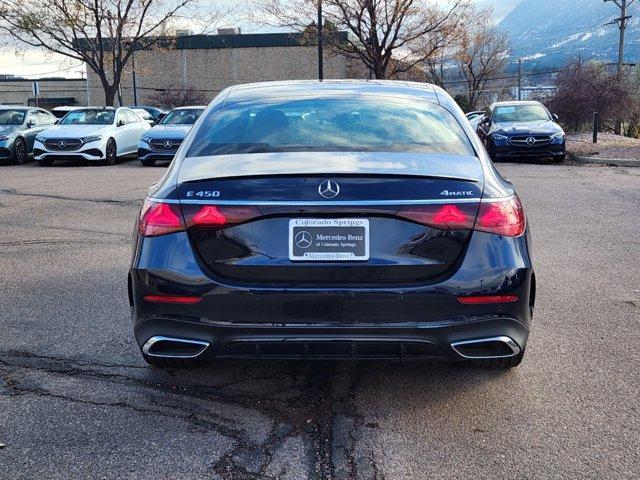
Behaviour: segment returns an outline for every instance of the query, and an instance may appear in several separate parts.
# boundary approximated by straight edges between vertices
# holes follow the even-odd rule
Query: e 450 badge
[[[220,195],[220,191],[206,190],[208,191],[187,191],[186,193],[186,197],[191,197],[210,198],[219,197]]]

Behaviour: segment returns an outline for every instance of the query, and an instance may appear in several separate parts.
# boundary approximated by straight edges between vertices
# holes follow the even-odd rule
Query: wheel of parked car
[[[117,158],[117,147],[114,139],[110,138],[107,142],[106,147],[105,163],[108,165],[115,165]]]
[[[15,139],[14,150],[14,162],[17,164],[22,164],[26,161],[27,157],[27,150],[25,142],[22,138]]]
[[[154,159],[140,159],[140,161],[143,166],[150,167],[155,166],[156,162],[156,160]]]
[[[41,160],[37,160],[38,165],[44,167],[48,167],[53,165],[53,160],[51,159],[39,159]]]

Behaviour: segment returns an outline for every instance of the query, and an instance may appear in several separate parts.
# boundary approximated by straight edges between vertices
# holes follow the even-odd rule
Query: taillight
[[[408,205],[401,208],[397,215],[434,228],[454,230],[457,229],[472,229],[478,207],[476,203],[460,204],[428,205]]]
[[[506,236],[519,236],[524,232],[526,223],[524,211],[518,197],[515,196],[507,200],[481,202],[478,209],[478,203],[468,203],[433,205],[410,205],[404,206],[398,211],[397,215],[431,227],[446,230],[471,229]]]
[[[142,207],[138,224],[138,231],[140,235],[148,237],[154,236],[158,236],[185,230],[185,226],[182,218],[182,214],[178,205],[165,203],[161,203],[145,200]]]
[[[249,206],[191,205],[183,205],[183,210],[185,217],[187,227],[218,228],[224,228],[246,222],[262,215],[260,211],[255,206]]]
[[[519,236],[524,232],[526,223],[524,211],[518,197],[516,196],[504,201],[486,202],[481,203],[474,229],[477,230],[507,236]]]

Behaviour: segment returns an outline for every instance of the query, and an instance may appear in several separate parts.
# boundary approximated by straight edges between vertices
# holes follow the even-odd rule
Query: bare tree
[[[205,92],[189,88],[178,86],[171,86],[171,87],[157,91],[148,96],[153,104],[163,108],[170,109],[186,106],[203,105],[208,104],[211,99]]]
[[[186,12],[197,0],[0,0],[0,31],[20,44],[43,49],[83,62],[98,75],[104,92],[106,105],[113,105],[124,68],[134,50],[153,48],[162,39],[160,35],[169,22]]]
[[[438,39],[447,38],[449,33],[461,20],[471,0],[443,0],[436,2],[425,0],[322,0],[324,19],[339,31],[346,31],[349,36],[327,35],[326,41],[332,49],[350,57],[360,59],[376,78],[394,78],[412,70],[443,45]],[[255,0],[263,22],[303,30],[315,27],[314,21],[317,16],[318,0]]]
[[[485,90],[487,83],[497,75],[504,72],[508,57],[508,42],[506,36],[499,31],[488,21],[478,21],[460,34],[454,56],[466,81],[468,92],[469,108],[473,110],[477,109],[478,102]]]
[[[592,127],[593,112],[599,112],[603,130],[615,130],[619,121],[626,123],[632,133],[640,115],[640,90],[638,78],[631,76],[620,76],[605,65],[600,63],[577,60],[563,69],[556,78],[557,91],[548,103],[549,107],[559,115],[564,125],[572,131],[578,131]]]

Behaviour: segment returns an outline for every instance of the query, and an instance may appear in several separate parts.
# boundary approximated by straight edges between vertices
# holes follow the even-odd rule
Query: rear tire
[[[166,358],[160,357],[156,357],[152,356],[142,353],[144,360],[150,365],[155,367],[164,368],[188,368],[192,367],[197,364],[197,359]]]
[[[38,165],[42,167],[48,167],[52,166],[54,161],[51,159],[40,159],[42,160],[37,160]]]
[[[498,370],[505,370],[513,368],[517,366],[522,362],[524,355],[524,349],[519,354],[512,357],[507,358],[485,359],[480,359],[471,361],[471,365],[478,368]]]
[[[14,146],[13,159],[15,164],[22,164],[26,162],[27,158],[27,150],[25,141],[21,138],[17,138],[15,141]]]
[[[155,166],[156,162],[156,160],[154,159],[140,159],[141,164],[146,167],[151,167]]]

